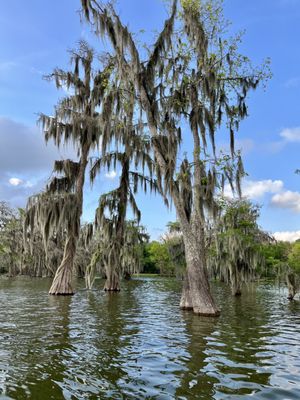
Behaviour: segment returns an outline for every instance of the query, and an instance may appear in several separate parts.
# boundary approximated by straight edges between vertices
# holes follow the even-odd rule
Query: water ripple
[[[218,302],[222,307],[221,317],[217,319],[203,318],[179,310],[180,284],[172,279],[137,279],[124,284],[124,290],[118,294],[106,294],[99,290],[90,292],[83,290],[81,281],[78,293],[71,298],[49,297],[47,291],[50,281],[43,279],[20,279],[8,280],[0,277],[0,301],[3,306],[0,315],[0,399],[56,399],[198,399],[210,400],[250,398],[259,399],[300,399],[300,302],[286,302],[286,293],[269,284],[251,288],[239,299],[231,298],[228,288],[215,284],[214,289]]]

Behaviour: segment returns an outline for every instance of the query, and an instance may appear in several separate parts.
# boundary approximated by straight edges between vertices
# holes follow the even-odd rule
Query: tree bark
[[[296,295],[296,287],[295,278],[293,274],[287,274],[286,279],[287,284],[288,288],[288,298],[289,300],[293,300],[295,295]]]
[[[113,269],[111,269],[107,271],[106,276],[107,277],[106,280],[104,288],[104,291],[115,292],[119,292],[120,290],[120,279],[119,274]]]
[[[125,272],[124,277],[124,279],[128,281],[131,280],[131,274],[129,272]]]
[[[189,237],[184,237],[186,259],[187,265],[185,279],[183,285],[182,295],[180,305],[181,308],[187,310],[192,310],[196,314],[204,316],[218,316],[220,313],[211,294],[205,262],[205,254],[201,254],[199,251],[199,245],[193,237],[193,235],[189,235]]]
[[[72,284],[73,272],[74,259],[76,250],[76,246],[77,240],[72,234],[67,239],[64,250],[64,254],[63,259],[59,267],[56,272],[52,285],[49,291],[49,295],[73,295],[74,293]]]
[[[231,268],[230,270],[230,279],[232,295],[235,296],[241,296],[241,285],[240,278],[237,271],[234,272]]]
[[[68,230],[66,242],[65,244],[63,260],[57,270],[51,287],[49,291],[49,295],[73,295],[74,291],[72,285],[73,272],[75,255],[76,255],[77,242],[79,237],[80,227],[80,219],[82,214],[83,200],[83,190],[85,178],[85,172],[88,161],[88,157],[90,146],[88,142],[83,146],[80,161],[79,173],[78,174],[75,191],[76,199],[79,209],[74,221],[68,221]]]

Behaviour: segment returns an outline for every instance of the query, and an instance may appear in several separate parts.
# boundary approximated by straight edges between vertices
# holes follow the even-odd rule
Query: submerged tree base
[[[186,307],[180,306],[180,309],[184,311],[191,311],[195,314],[204,317],[219,317],[221,314],[220,310],[210,311],[205,311],[201,309],[199,309],[192,307]]]
[[[107,292],[120,292],[121,288],[120,289],[120,284],[118,282],[114,282],[114,284],[109,284],[109,282],[106,282],[105,286],[104,287],[104,291]]]
[[[233,295],[236,297],[240,297],[242,294],[241,290],[235,290],[237,291],[233,292]]]
[[[107,278],[104,287],[104,291],[109,292],[118,292],[121,290],[120,285],[120,278],[119,274],[115,271],[108,271],[107,275],[106,276]]]
[[[49,290],[48,294],[50,295],[57,296],[71,296],[75,294],[75,292],[67,293],[60,293],[56,292],[58,293],[50,292]]]
[[[204,269],[195,267],[195,262],[191,268],[187,270],[183,284],[180,305],[180,309],[188,311],[193,311],[193,313],[200,316],[213,317],[217,317],[220,315],[220,311],[216,305],[214,300],[210,291],[209,283],[205,274]]]
[[[198,303],[197,305],[193,305],[193,303],[188,301],[190,297],[184,290],[183,293],[180,304],[180,309],[186,311],[191,311],[195,314],[201,316],[213,317],[217,317],[220,316],[220,311],[216,306],[212,305],[208,305],[204,302],[200,304]]]
[[[195,314],[200,316],[209,317],[219,317],[221,313],[220,314],[220,310],[215,310],[211,311],[197,308],[191,307],[180,306],[180,309],[184,311],[191,311]]]
[[[75,293],[74,292],[72,284],[72,268],[71,264],[65,263],[63,262],[57,271],[51,287],[49,291],[50,296],[51,295],[72,295]]]

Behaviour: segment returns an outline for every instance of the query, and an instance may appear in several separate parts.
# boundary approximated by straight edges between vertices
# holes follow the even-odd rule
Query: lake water
[[[173,279],[153,278],[141,278],[123,283],[123,291],[118,294],[106,294],[100,290],[84,291],[83,282],[79,282],[77,294],[72,297],[57,297],[47,296],[50,280],[18,278],[10,280],[1,277],[0,285],[0,399],[30,399],[43,400],[56,399],[234,399],[300,399],[300,302],[287,302],[286,293],[270,283],[248,288],[241,298],[232,298],[226,286],[217,285],[213,288],[222,312],[219,318],[213,319],[195,316],[178,308],[180,296],[180,283]],[[97,287],[103,284],[97,280]]]

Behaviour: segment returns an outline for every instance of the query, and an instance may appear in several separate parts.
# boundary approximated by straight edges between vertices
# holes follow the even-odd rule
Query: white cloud
[[[275,180],[275,181],[268,179],[270,180],[254,181],[245,181],[245,183],[243,186],[243,195],[251,199],[255,199],[263,197],[265,194],[270,193],[276,193],[280,192],[283,188],[284,184],[283,181],[279,180]]]
[[[300,143],[300,126],[297,127],[287,128],[282,129],[279,133],[281,140],[274,141],[270,141],[262,145],[262,148],[269,152],[273,153],[277,153],[282,150],[290,143]]]
[[[292,78],[286,81],[284,85],[287,89],[294,88],[296,88],[300,86],[300,77],[295,77],[293,78]]]
[[[35,186],[35,184],[34,183],[30,181],[26,181],[24,185],[25,188],[31,188]]]
[[[43,188],[47,179],[50,175],[53,167],[53,162],[55,159],[68,158],[76,158],[75,151],[71,148],[58,150],[51,141],[46,147],[43,134],[38,128],[30,127],[0,116],[0,199],[8,202],[13,206],[24,206],[28,197]]]
[[[287,142],[286,140],[281,140],[277,141],[269,142],[262,146],[263,149],[273,154],[275,154],[279,152],[286,146]]]
[[[284,231],[280,232],[277,232],[273,233],[274,238],[278,241],[282,241],[293,242],[299,239],[300,239],[300,231]]]
[[[19,65],[15,62],[11,61],[3,61],[5,62],[0,62],[0,71],[3,72],[9,71],[14,68],[18,66]]]
[[[300,193],[298,192],[293,192],[288,190],[281,193],[278,193],[273,196],[270,203],[276,207],[281,208],[290,209],[295,212],[300,213]]]
[[[9,182],[12,186],[18,186],[22,184],[23,182],[21,179],[17,178],[11,178],[10,177]]]
[[[300,127],[297,127],[293,128],[286,128],[281,131],[280,134],[281,137],[288,142],[300,142]]]
[[[246,197],[250,199],[257,199],[262,198],[265,194],[270,193],[274,194],[279,192],[283,190],[284,185],[283,181],[279,180],[270,180],[253,181],[249,180],[245,180],[242,185],[242,193],[243,197]],[[232,197],[230,186],[226,184],[225,191],[225,196]]]
[[[115,171],[110,171],[106,173],[105,176],[105,177],[109,179],[113,179],[117,176],[117,172]]]
[[[236,140],[235,147],[237,149],[241,150],[241,151],[243,155],[247,154],[253,150],[255,146],[254,140],[245,138],[246,139]]]

